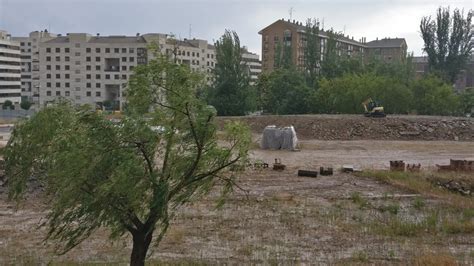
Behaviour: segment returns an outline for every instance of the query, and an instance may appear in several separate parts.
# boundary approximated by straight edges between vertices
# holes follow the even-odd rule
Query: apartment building
[[[242,50],[242,60],[249,68],[250,84],[253,85],[257,83],[260,73],[261,75],[262,69],[262,65],[258,54],[249,52],[246,48],[245,46]]]
[[[286,47],[290,47],[293,64],[300,68],[304,68],[305,61],[306,31],[306,27],[302,22],[280,19],[260,31],[259,34],[262,35],[262,66],[263,72],[270,72],[275,68],[276,64],[274,58],[279,45]],[[336,47],[339,55],[346,55],[349,57],[369,58],[367,57],[372,54],[384,61],[393,61],[406,55],[406,51],[407,47],[404,39],[389,39],[394,41],[376,41],[367,43],[365,37],[355,41],[353,37],[336,34]],[[321,60],[324,60],[324,55],[329,37],[329,32],[322,29],[319,32],[321,55]],[[403,41],[399,45],[399,40]]]
[[[402,61],[406,59],[407,55],[407,44],[404,38],[385,38],[380,40],[379,39],[366,43],[366,58],[372,58],[379,59],[385,62]]]
[[[30,33],[28,37],[12,37],[13,40],[20,43],[21,59],[21,95],[22,101],[27,101],[34,104],[39,104],[39,99],[40,77],[39,70],[40,66],[39,59],[39,44],[52,39],[56,37],[56,35],[50,33],[46,30],[42,31],[35,31]]]
[[[459,74],[453,86],[456,92],[463,92],[468,87],[474,88],[474,55],[471,55],[465,67]],[[429,65],[427,56],[418,56],[413,58],[413,62],[415,70],[415,76],[418,80],[423,77],[429,73]]]
[[[4,103],[8,100],[15,104],[19,104],[21,101],[21,72],[20,57],[21,55],[20,46],[18,42],[12,40],[11,36],[5,31],[0,30],[0,104]]]

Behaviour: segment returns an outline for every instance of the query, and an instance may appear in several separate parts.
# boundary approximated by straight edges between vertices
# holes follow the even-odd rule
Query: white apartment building
[[[154,56],[148,49],[150,45],[155,44],[160,53],[179,63],[188,65],[192,71],[205,73],[206,78],[208,83],[212,82],[212,70],[216,64],[215,47],[205,40],[193,39],[176,40],[171,35],[155,33],[132,36],[95,36],[84,33],[69,33],[64,36],[51,34],[45,31],[43,32],[33,32],[27,37],[20,37],[14,38],[22,43],[22,81],[23,97],[36,103],[41,107],[59,98],[65,98],[76,104],[88,104],[94,107],[110,109],[117,109],[122,107],[124,102],[123,93],[134,67],[139,64],[145,64]],[[261,69],[258,59],[258,55],[249,53],[244,49],[244,61],[249,64],[252,78],[255,81]]]
[[[56,37],[56,35],[50,33],[46,30],[42,31],[35,31],[30,33],[28,37],[12,37],[13,40],[20,43],[21,59],[21,95],[22,99],[34,104],[39,104],[39,99],[40,77],[39,70],[40,66],[39,55],[39,43],[50,40]]]
[[[242,54],[242,60],[248,65],[249,69],[250,81],[251,85],[255,85],[258,80],[258,78],[262,71],[262,65],[258,54],[252,53],[250,52],[244,47]]]
[[[5,31],[0,31],[0,104],[4,103],[8,100],[15,104],[19,104],[21,101],[21,77],[20,54],[20,44],[12,40],[10,35]]]

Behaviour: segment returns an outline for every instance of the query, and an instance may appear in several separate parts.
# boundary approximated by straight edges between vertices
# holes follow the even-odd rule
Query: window
[[[60,70],[60,65],[56,65],[55,68],[56,70]]]
[[[89,65],[87,65],[86,68],[87,71],[90,71],[91,70],[91,66]]]
[[[80,82],[82,80],[79,78],[77,78],[76,77],[75,82]]]
[[[58,53],[60,53],[60,48],[55,48],[55,52]]]
[[[100,62],[100,57],[96,57],[96,62]]]
[[[80,91],[80,87],[76,87],[75,89],[76,91]]]
[[[99,48],[97,48],[95,49],[96,53],[100,53],[101,49]]]
[[[188,50],[187,55],[188,56],[190,56],[190,52]]]
[[[86,96],[90,97],[91,95],[91,91],[87,91],[86,94]]]
[[[207,58],[210,58],[210,56],[211,55],[207,54]]]
[[[80,70],[78,69],[76,69],[75,72],[75,74],[80,74]]]
[[[91,74],[87,74],[86,77],[86,79],[91,79]]]
[[[51,87],[51,83],[49,82],[47,82],[46,85],[46,87],[50,88]]]
[[[119,78],[119,74],[115,74],[114,77],[114,79],[118,80]]]
[[[110,79],[110,75],[108,74],[106,74],[105,77],[105,79]]]
[[[89,57],[86,57],[86,62],[90,62],[91,61],[91,57],[87,56]]]
[[[114,48],[114,53],[119,53],[119,48]]]
[[[60,91],[56,91],[56,96],[61,96],[61,92]]]
[[[198,58],[200,56],[198,51],[197,56]]]
[[[130,57],[129,60],[130,62],[134,62],[134,57]]]
[[[69,65],[65,65],[65,70],[70,70],[70,66]]]
[[[80,44],[79,43],[75,43],[75,47],[78,48],[80,47]]]
[[[51,77],[51,74],[47,74],[46,77],[48,79],[52,78]]]
[[[56,84],[56,88],[57,88],[61,87],[61,83],[57,82]]]
[[[51,96],[51,91],[46,91],[46,95],[49,96]]]
[[[46,61],[50,62],[51,61],[51,57],[49,56],[47,56],[46,59]]]
[[[126,80],[127,79],[127,75],[123,74],[122,77],[123,80]]]
[[[65,91],[65,96],[68,97],[70,96],[70,91]]]
[[[75,61],[75,65],[80,65],[80,61]]]
[[[56,74],[56,79],[60,79],[60,74]]]
[[[24,42],[20,42],[20,45],[23,46],[26,44]]]
[[[76,56],[80,56],[81,55],[80,52],[76,52],[75,55]]]
[[[122,57],[122,62],[127,62],[127,57]]]
[[[47,70],[51,70],[51,65],[47,65],[46,68]]]
[[[51,53],[51,48],[46,48],[46,53]]]
[[[70,48],[65,48],[65,52],[68,53],[70,52]]]
[[[126,53],[127,51],[127,49],[126,48],[122,48],[122,53]]]
[[[192,57],[196,56],[195,55],[194,51],[193,53],[192,51]]]
[[[91,88],[91,83],[86,83],[86,87],[89,88]]]
[[[131,72],[134,68],[134,66],[130,66],[129,68]]]
[[[91,48],[86,48],[86,52],[89,53],[91,53]]]
[[[96,97],[101,97],[101,92],[99,91],[96,92]]]
[[[98,70],[98,72],[101,68],[101,66],[100,65],[96,65],[96,70]]]
[[[70,57],[68,56],[66,56],[65,59],[66,62],[69,62],[70,61]]]
[[[65,79],[70,79],[70,74],[65,74]]]
[[[105,48],[105,53],[110,53],[110,48]]]
[[[100,83],[96,83],[96,88],[100,88],[101,86],[101,84]]]
[[[76,100],[80,100],[81,98],[81,96],[77,95],[75,97]]]
[[[134,53],[134,48],[129,48],[129,53]]]
[[[100,74],[96,74],[96,79],[101,79],[101,75]]]
[[[122,71],[126,71],[127,69],[127,67],[125,66],[120,67],[122,68]]]
[[[66,82],[65,85],[66,88],[69,88],[70,87],[70,83],[68,82]]]

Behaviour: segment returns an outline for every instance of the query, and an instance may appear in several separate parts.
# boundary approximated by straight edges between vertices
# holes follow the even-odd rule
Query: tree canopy
[[[209,103],[215,107],[219,115],[226,116],[231,116],[244,115],[248,112],[255,110],[255,105],[256,97],[254,89],[250,86],[249,67],[242,59],[242,50],[239,38],[236,32],[226,30],[223,36],[215,43],[216,51],[216,64],[213,71],[214,75],[214,83],[210,86],[207,98]]]
[[[431,72],[437,74],[447,82],[454,83],[458,74],[465,66],[474,46],[474,34],[472,22],[473,10],[468,10],[466,17],[463,12],[456,8],[451,15],[449,7],[445,8],[439,7],[436,15],[436,19],[432,19],[431,16],[423,17],[420,24],[421,35],[424,41],[424,46],[423,50],[428,54],[428,61]]]
[[[129,232],[132,237],[133,245],[130,265],[143,265],[148,249],[152,243],[158,244],[166,233],[170,221],[179,207],[208,192],[215,184],[221,184],[223,197],[232,190],[236,175],[245,165],[251,137],[247,128],[237,123],[227,124],[223,135],[218,139],[214,122],[216,110],[195,97],[195,91],[201,76],[191,72],[188,67],[178,65],[160,57],[147,64],[136,67],[127,90],[128,109],[120,121],[111,121],[87,107],[74,107],[63,101],[43,109],[28,120],[22,120],[15,127],[5,153],[10,198],[20,200],[25,193],[28,182],[33,176],[44,184],[50,209],[47,218],[48,233],[47,239],[56,241],[58,253],[65,253],[87,238],[99,228],[106,227],[110,229],[110,235],[113,240]]]

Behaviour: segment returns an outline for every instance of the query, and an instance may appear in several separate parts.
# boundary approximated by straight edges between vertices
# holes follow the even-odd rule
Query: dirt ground
[[[235,191],[222,209],[214,209],[218,195],[214,192],[205,198],[184,208],[174,220],[168,233],[161,245],[151,254],[150,260],[153,264],[163,262],[181,264],[211,263],[250,264],[260,263],[275,264],[349,264],[358,263],[403,265],[413,263],[414,259],[425,254],[444,254],[462,264],[474,264],[474,233],[453,233],[422,231],[413,236],[410,227],[407,235],[391,232],[392,221],[406,222],[424,219],[447,208],[435,198],[417,196],[412,193],[369,178],[339,173],[335,175],[312,178],[296,177],[297,169],[316,169],[320,166],[339,166],[343,164],[351,164],[366,168],[386,168],[391,159],[402,159],[409,163],[421,163],[424,168],[428,169],[438,163],[448,163],[450,158],[474,158],[474,142],[436,141],[329,141],[305,140],[300,143],[301,151],[264,151],[256,148],[251,151],[252,158],[272,163],[274,158],[280,158],[287,167],[286,171],[276,172],[269,169],[248,170],[238,183],[248,191],[248,195],[240,191]],[[38,227],[45,214],[43,206],[37,196],[33,196],[16,211],[15,204],[6,200],[5,190],[0,187],[0,265],[84,263],[109,263],[126,265],[130,251],[130,243],[128,237],[109,245],[105,229],[99,232],[62,257],[53,255],[52,246],[41,243],[46,230]],[[457,220],[457,212],[445,210],[446,215],[451,215]]]

